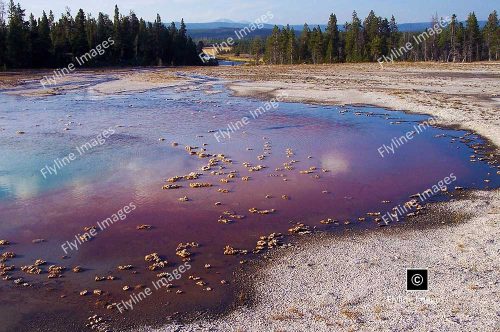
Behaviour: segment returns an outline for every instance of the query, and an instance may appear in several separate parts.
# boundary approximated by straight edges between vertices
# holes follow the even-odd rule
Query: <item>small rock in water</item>
[[[269,214],[276,212],[276,210],[274,209],[264,210],[260,210],[254,207],[249,209],[249,212],[259,214],[264,214],[262,215]]]
[[[210,187],[213,185],[209,183],[191,183],[188,185],[192,188],[203,188]]]
[[[288,230],[291,233],[302,235],[309,234],[311,233],[309,226],[307,226],[302,223],[297,223],[296,226],[293,227]]]
[[[130,270],[133,269],[133,265],[129,265],[131,264],[127,265],[121,265],[117,267],[119,271],[120,270],[122,271],[126,270]]]
[[[79,273],[83,271],[83,268],[79,266],[77,266],[73,268],[72,271],[72,272],[77,273]]]
[[[137,230],[148,230],[152,228],[152,226],[151,225],[143,224],[136,227]]]
[[[249,251],[245,250],[236,249],[228,245],[224,248],[224,255],[233,255],[242,254],[244,255],[248,253],[248,252]]]
[[[165,185],[161,188],[164,190],[178,189],[182,187],[180,185],[172,184],[168,184],[166,185]]]

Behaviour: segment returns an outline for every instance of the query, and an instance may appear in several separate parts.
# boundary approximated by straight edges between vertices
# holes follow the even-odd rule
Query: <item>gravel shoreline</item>
[[[445,203],[430,204],[428,213],[403,227],[389,227],[374,231],[365,231],[342,235],[322,234],[309,236],[292,248],[277,250],[264,262],[258,262],[246,272],[255,300],[253,305],[240,307],[225,316],[184,324],[172,324],[159,329],[145,329],[141,331],[373,331],[498,331],[500,324],[500,260],[500,232],[498,216],[500,212],[500,190],[488,192],[480,191],[469,193],[467,198]],[[430,270],[429,292],[406,292],[406,267],[424,267]]]

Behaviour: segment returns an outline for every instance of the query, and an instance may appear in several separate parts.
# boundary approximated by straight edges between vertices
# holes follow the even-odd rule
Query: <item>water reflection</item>
[[[321,162],[322,168],[328,170],[334,175],[338,175],[349,171],[350,163],[346,156],[345,156],[340,152],[330,152],[323,156]]]

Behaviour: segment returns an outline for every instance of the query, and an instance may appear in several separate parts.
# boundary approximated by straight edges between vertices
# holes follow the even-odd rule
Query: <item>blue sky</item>
[[[430,21],[431,16],[436,12],[441,16],[446,16],[454,13],[458,15],[459,19],[464,20],[469,12],[474,11],[480,20],[485,20],[490,12],[500,9],[500,0],[396,0],[258,0],[128,0],[122,1],[112,0],[53,0],[49,2],[37,0],[18,0],[28,13],[32,12],[37,16],[45,9],[52,9],[57,17],[64,11],[66,6],[70,7],[74,15],[80,7],[96,16],[99,11],[112,15],[115,3],[117,3],[122,13],[127,13],[131,10],[135,11],[137,15],[148,20],[153,20],[158,12],[161,16],[163,21],[177,21],[184,17],[186,22],[208,22],[223,19],[229,19],[235,21],[253,21],[268,11],[274,13],[274,18],[270,23],[283,24],[301,24],[305,22],[313,24],[326,23],[330,13],[334,12],[342,24],[351,17],[352,11],[356,10],[359,16],[364,18],[372,8],[378,16],[390,17],[393,13],[399,23],[424,22]]]

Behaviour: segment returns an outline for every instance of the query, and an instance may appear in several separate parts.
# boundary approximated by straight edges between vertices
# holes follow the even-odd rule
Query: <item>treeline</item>
[[[351,22],[346,22],[341,32],[338,28],[336,15],[331,14],[326,30],[322,31],[319,26],[311,29],[306,23],[299,35],[289,26],[282,28],[275,26],[270,36],[265,40],[257,37],[250,41],[242,42],[235,48],[235,52],[251,54],[255,63],[259,63],[263,59],[264,63],[275,64],[357,62],[376,61],[385,55],[398,54],[397,60],[418,61],[460,61],[499,60],[500,31],[497,11],[491,13],[485,26],[481,30],[474,12],[469,14],[465,25],[457,20],[456,14],[449,18],[443,28],[439,25],[444,20],[433,17],[431,27],[434,33],[404,32],[399,32],[394,15],[390,19],[377,17],[373,10],[362,22],[354,11]],[[412,43],[412,50],[398,51],[409,42]]]
[[[188,35],[185,24],[181,21],[179,28],[173,23],[167,27],[163,24],[159,14],[153,24],[138,17],[132,12],[128,15],[122,15],[116,5],[113,19],[103,13],[99,13],[97,19],[80,9],[74,18],[68,9],[57,21],[52,12],[47,15],[45,10],[40,18],[36,19],[32,14],[25,21],[25,10],[11,0],[6,9],[4,3],[0,0],[0,69],[13,68],[52,68],[66,66],[80,56],[95,48],[110,37],[115,43],[103,54],[93,59],[89,64],[95,66],[135,65],[146,66],[169,65],[196,65],[201,64],[196,45]]]

